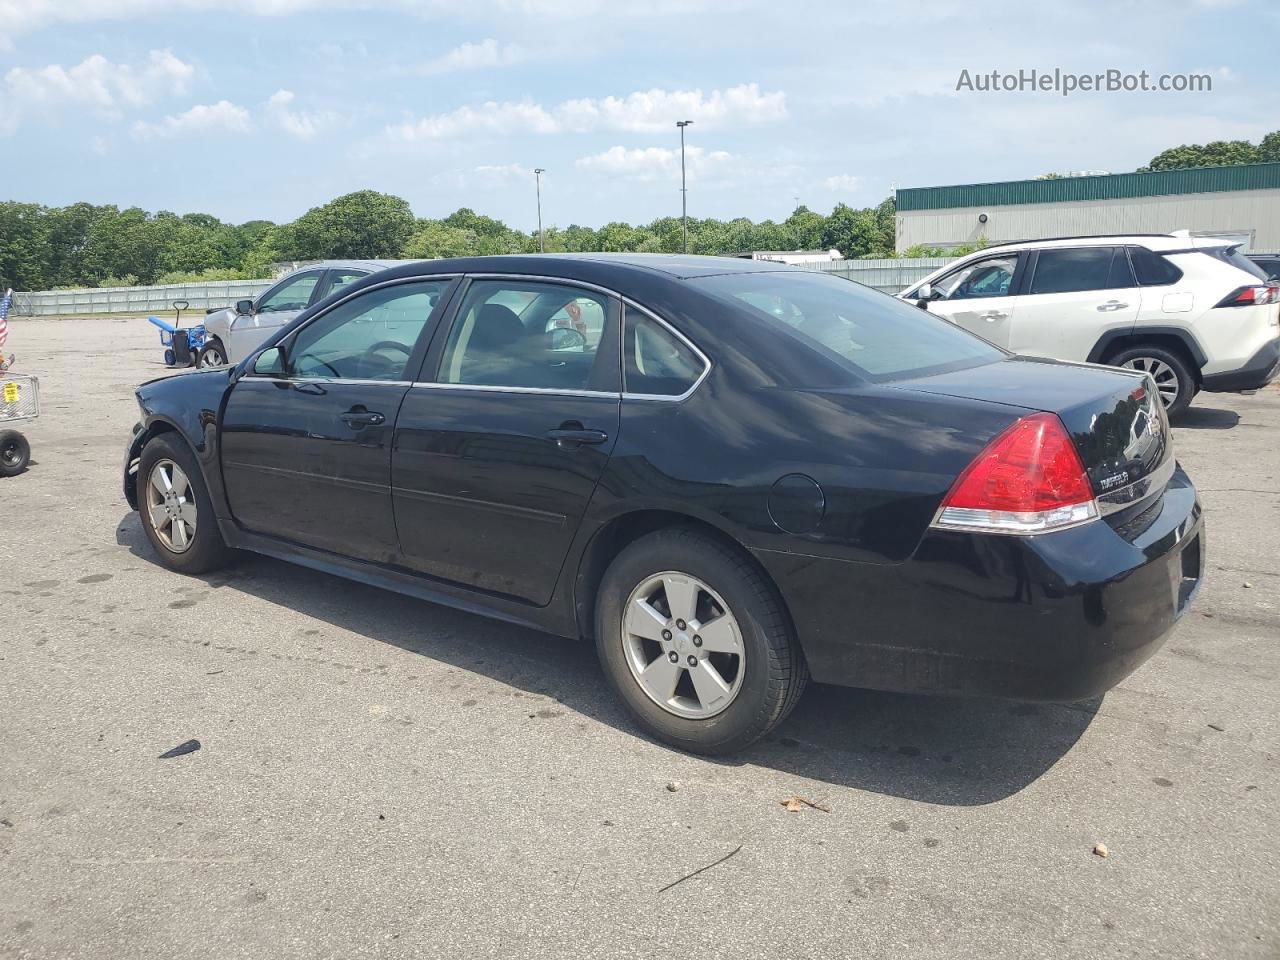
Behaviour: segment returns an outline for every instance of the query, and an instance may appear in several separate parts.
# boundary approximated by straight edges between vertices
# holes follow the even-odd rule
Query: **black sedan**
[[[684,256],[604,255],[465,258],[404,265],[364,279],[308,309],[241,365],[151,381],[136,391],[143,415],[126,452],[124,488],[162,562],[180,573],[205,573],[244,549],[554,633],[594,639],[605,674],[641,725],[659,739],[699,753],[731,753],[770,731],[795,704],[808,679],[874,689],[1069,701],[1099,695],[1154,653],[1194,595],[1203,569],[1202,520],[1195,489],[1174,460],[1164,411],[1146,377],[1117,369],[1015,358],[945,321],[846,280],[766,262]]]

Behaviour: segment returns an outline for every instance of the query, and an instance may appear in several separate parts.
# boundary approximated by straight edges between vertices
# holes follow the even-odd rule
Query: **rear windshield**
[[[746,309],[752,316],[777,327],[836,360],[862,378],[875,382],[931,375],[1002,360],[1006,354],[994,346],[935,315],[851,281],[829,275],[796,271],[724,274],[690,281],[715,297]]]
[[[1239,247],[1209,247],[1200,249],[1206,254],[1245,271],[1264,281],[1269,279],[1267,272],[1255,262],[1239,252]]]

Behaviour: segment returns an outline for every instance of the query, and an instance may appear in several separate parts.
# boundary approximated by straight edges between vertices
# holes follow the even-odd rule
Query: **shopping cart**
[[[6,372],[0,374],[0,477],[16,476],[26,468],[30,454],[29,442],[21,432],[11,429],[4,429],[7,423],[32,420],[39,416],[39,386],[37,377]]]

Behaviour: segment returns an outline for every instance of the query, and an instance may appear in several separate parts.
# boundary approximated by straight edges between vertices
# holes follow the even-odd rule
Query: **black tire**
[[[1198,391],[1198,384],[1191,366],[1181,354],[1161,346],[1140,344],[1125,349],[1108,357],[1106,362],[1110,365],[1121,367],[1145,361],[1156,361],[1169,369],[1177,380],[1177,395],[1171,403],[1161,394],[1168,417],[1173,418],[1185,411]],[[1157,377],[1157,389],[1163,387],[1169,381]],[[1143,364],[1134,369],[1149,369],[1150,364]]]
[[[745,553],[696,530],[676,527],[658,531],[633,542],[612,561],[601,582],[596,606],[595,629],[598,656],[611,685],[638,723],[657,740],[694,753],[720,756],[740,751],[776,727],[795,706],[808,680],[808,671],[788,614],[775,587]],[[744,651],[741,683],[728,706],[712,717],[693,719],[679,716],[658,704],[641,687],[629,664],[623,633],[623,609],[634,591],[650,577],[672,570],[696,578],[720,596],[737,621]]]
[[[142,527],[163,565],[177,572],[193,575],[205,573],[225,566],[234,559],[235,553],[227,547],[218,528],[212,504],[203,475],[194,455],[186,443],[173,434],[163,434],[149,440],[142,450],[137,477],[137,496]],[[190,495],[188,499],[196,508],[195,531],[184,549],[179,550],[165,542],[165,534],[157,530],[151,518],[149,485],[153,469],[164,460],[179,466],[189,484]],[[173,538],[171,525],[168,537]]]
[[[0,476],[7,477],[17,476],[27,468],[30,457],[30,447],[26,437],[22,433],[12,430],[0,431]]]
[[[214,337],[199,352],[196,363],[197,367],[226,365],[228,361],[226,351],[220,339]],[[206,364],[206,359],[213,359],[212,363]]]

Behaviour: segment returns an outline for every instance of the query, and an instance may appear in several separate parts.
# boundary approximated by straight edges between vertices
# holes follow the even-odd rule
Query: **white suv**
[[[1176,234],[1083,237],[1021,242],[989,247],[945,266],[898,295],[1017,354],[1122,366],[1150,372],[1171,415],[1182,412],[1197,391],[1226,392],[1259,389],[1280,374],[1280,287],[1267,281],[1266,273],[1227,241]]]

